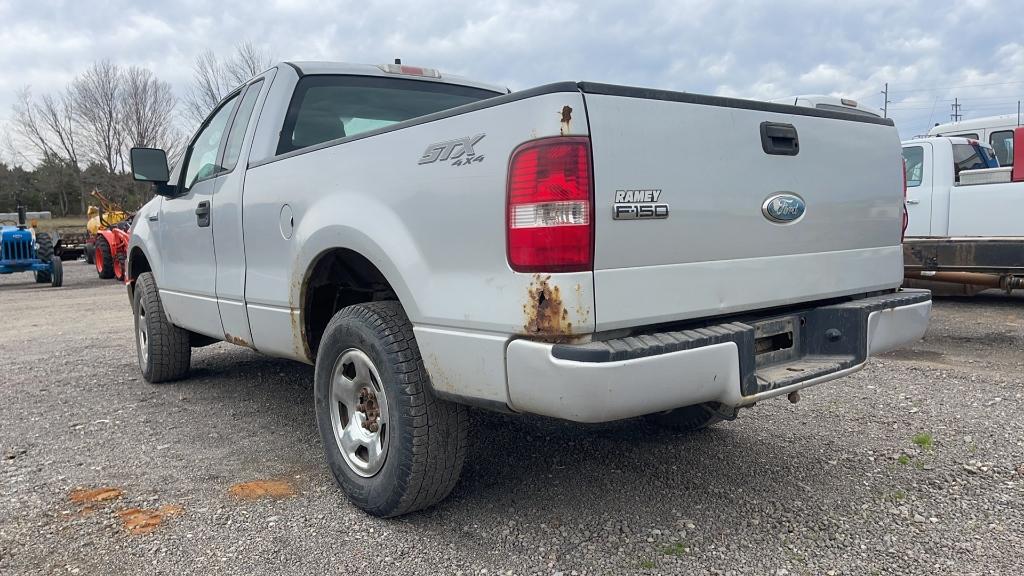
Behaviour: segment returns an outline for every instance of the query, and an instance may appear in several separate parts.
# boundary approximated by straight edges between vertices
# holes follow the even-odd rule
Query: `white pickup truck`
[[[515,93],[420,67],[283,62],[231,93],[199,128],[173,173],[160,149],[132,150],[134,178],[155,183],[158,195],[140,210],[131,233],[127,281],[136,319],[139,365],[149,383],[185,377],[192,348],[220,340],[315,365],[314,391],[317,420],[330,470],[353,502],[374,515],[393,516],[428,506],[445,497],[457,480],[467,450],[467,405],[592,423],[643,416],[686,431],[734,417],[739,408],[826,381],[858,371],[871,355],[917,340],[927,327],[931,301],[928,291],[901,291],[903,198],[899,138],[890,120],[834,111],[604,84],[561,82]]]
[[[1016,289],[1024,286],[1024,171],[1024,148],[1016,149],[1009,145],[1007,160],[1016,160],[1012,166],[1000,167],[996,152],[985,142],[959,137],[926,137],[903,142],[903,153],[906,164],[908,225],[904,247],[906,275],[912,285],[942,288],[944,292],[970,294],[986,288]],[[1024,137],[1024,128],[1016,128],[1017,136]]]

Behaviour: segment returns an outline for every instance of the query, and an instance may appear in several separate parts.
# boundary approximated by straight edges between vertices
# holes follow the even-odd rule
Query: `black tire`
[[[61,287],[63,282],[63,272],[62,261],[59,256],[53,256],[51,259],[51,287]]]
[[[37,258],[43,262],[51,262],[54,252],[52,237],[48,233],[40,232],[36,234],[35,241],[38,246],[36,253]],[[34,273],[36,283],[52,283],[52,276],[50,272],[38,271]]]
[[[373,302],[348,307],[338,312],[327,326],[317,354],[314,385],[316,416],[328,464],[337,482],[355,505],[374,516],[393,517],[429,507],[445,498],[457,482],[467,452],[468,414],[464,406],[438,399],[433,394],[409,320],[398,302]],[[371,477],[361,475],[347,462],[335,437],[332,409],[332,381],[337,363],[345,352],[353,349],[366,355],[377,370],[385,396],[388,417],[381,426],[387,425],[388,441],[383,463]]]
[[[145,380],[154,384],[179,379],[187,375],[190,368],[191,350],[188,331],[173,325],[165,315],[153,275],[149,271],[139,275],[135,286],[133,303],[135,338],[139,365]]]
[[[85,262],[90,265],[94,265],[94,259],[95,243],[87,243],[84,250],[85,258]]]
[[[728,409],[722,407],[717,403],[709,403],[690,406],[659,413],[648,415],[646,419],[659,426],[681,432],[693,432],[706,428],[724,420],[723,413],[729,413]],[[731,415],[735,416],[734,410]]]
[[[96,263],[97,271],[99,278],[104,279],[110,279],[114,278],[114,263],[111,248],[106,238],[102,236],[98,236],[96,240],[94,254],[94,260],[98,255],[99,259]]]

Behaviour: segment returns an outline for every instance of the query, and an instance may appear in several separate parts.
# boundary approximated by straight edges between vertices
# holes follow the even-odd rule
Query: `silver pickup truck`
[[[220,341],[315,365],[315,411],[330,469],[352,502],[372,514],[393,517],[444,499],[456,482],[467,450],[467,405],[592,423],[638,417],[685,431],[735,417],[737,409],[846,375],[863,368],[868,357],[918,339],[929,323],[930,293],[901,290],[904,195],[900,141],[890,120],[812,108],[584,82],[555,83],[516,93],[420,67],[283,62],[228,95],[199,128],[173,172],[162,150],[132,150],[134,178],[155,183],[157,195],[135,217],[127,264],[140,368],[153,384],[187,376],[192,348]]]

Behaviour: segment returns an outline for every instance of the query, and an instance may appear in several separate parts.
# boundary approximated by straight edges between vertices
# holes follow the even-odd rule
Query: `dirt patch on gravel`
[[[235,484],[229,488],[229,493],[233,496],[242,500],[255,500],[264,498],[275,499],[282,499],[288,497],[294,496],[296,492],[293,486],[288,482],[279,480],[261,480]]]
[[[77,489],[71,492],[69,497],[72,502],[79,504],[91,504],[109,501],[119,498],[124,493],[121,489],[110,487],[103,487],[92,489]]]
[[[140,535],[149,533],[156,529],[166,518],[177,516],[183,513],[183,507],[176,505],[164,505],[154,510],[135,508],[126,509],[117,512],[123,523],[125,528],[135,535]]]

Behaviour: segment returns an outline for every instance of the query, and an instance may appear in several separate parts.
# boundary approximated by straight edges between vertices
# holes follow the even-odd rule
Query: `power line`
[[[896,93],[913,92],[924,92],[946,90],[957,88],[984,87],[993,86],[999,86],[1019,84],[1024,84],[1024,81],[1010,81],[1008,82],[986,83],[953,85],[938,87],[909,89],[897,90]]]

